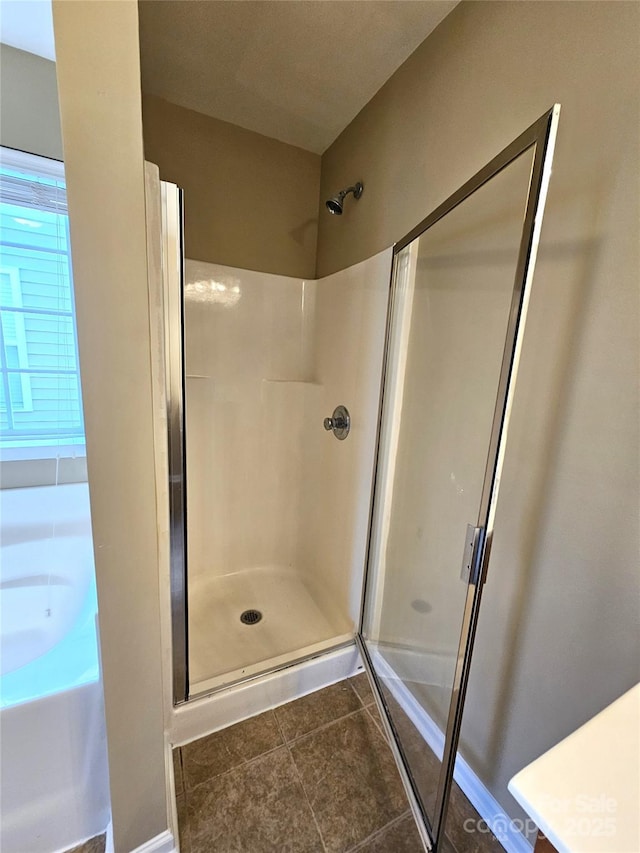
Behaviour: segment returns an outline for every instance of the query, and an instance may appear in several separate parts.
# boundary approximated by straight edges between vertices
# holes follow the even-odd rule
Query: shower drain
[[[244,611],[240,616],[240,621],[247,625],[253,625],[259,622],[262,618],[262,613],[258,610],[253,609],[249,609]]]

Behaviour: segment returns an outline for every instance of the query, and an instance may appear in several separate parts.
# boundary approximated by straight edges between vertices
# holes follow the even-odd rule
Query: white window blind
[[[63,167],[61,163],[3,148],[0,152],[0,442],[3,447],[48,446],[65,441],[81,444],[84,438],[70,255],[68,220]]]

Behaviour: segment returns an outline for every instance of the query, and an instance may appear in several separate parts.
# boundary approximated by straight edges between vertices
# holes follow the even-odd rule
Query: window
[[[71,271],[68,221],[63,163],[7,149],[1,149],[0,176],[0,448],[21,448],[84,444],[84,435]]]

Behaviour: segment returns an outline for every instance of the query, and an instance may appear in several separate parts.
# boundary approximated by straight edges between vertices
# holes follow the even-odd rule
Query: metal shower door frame
[[[186,449],[184,368],[184,306],[183,302],[184,250],[183,192],[176,184],[160,181],[162,229],[162,269],[164,312],[164,358],[167,427],[169,518],[172,673],[173,705],[180,705],[189,699],[188,659],[187,566]]]
[[[492,541],[496,507],[528,307],[551,171],[561,105],[556,104],[543,115],[395,245],[386,336],[377,442],[377,454],[371,507],[367,561],[364,580],[360,621],[356,641],[415,816],[423,843],[427,849],[438,849],[444,834],[446,819],[483,587],[486,580]],[[433,826],[423,808],[398,736],[388,713],[382,691],[363,634],[373,557],[372,544],[374,527],[378,517],[378,495],[385,392],[395,299],[397,256],[402,250],[532,147],[534,154],[502,361],[480,503],[472,559],[473,564],[468,583],[446,731]]]

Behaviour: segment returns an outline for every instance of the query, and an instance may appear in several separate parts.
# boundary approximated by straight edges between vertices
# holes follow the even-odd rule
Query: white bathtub
[[[3,742],[0,768],[1,848],[4,853],[55,853],[104,831],[109,820],[109,803],[105,724],[96,635],[96,599],[88,492],[86,484],[0,491],[0,670],[0,734]]]
[[[43,655],[59,643],[78,621],[90,588],[93,571],[92,540],[87,536],[64,536],[60,538],[35,540],[2,547],[0,558],[0,675],[17,670]]]

